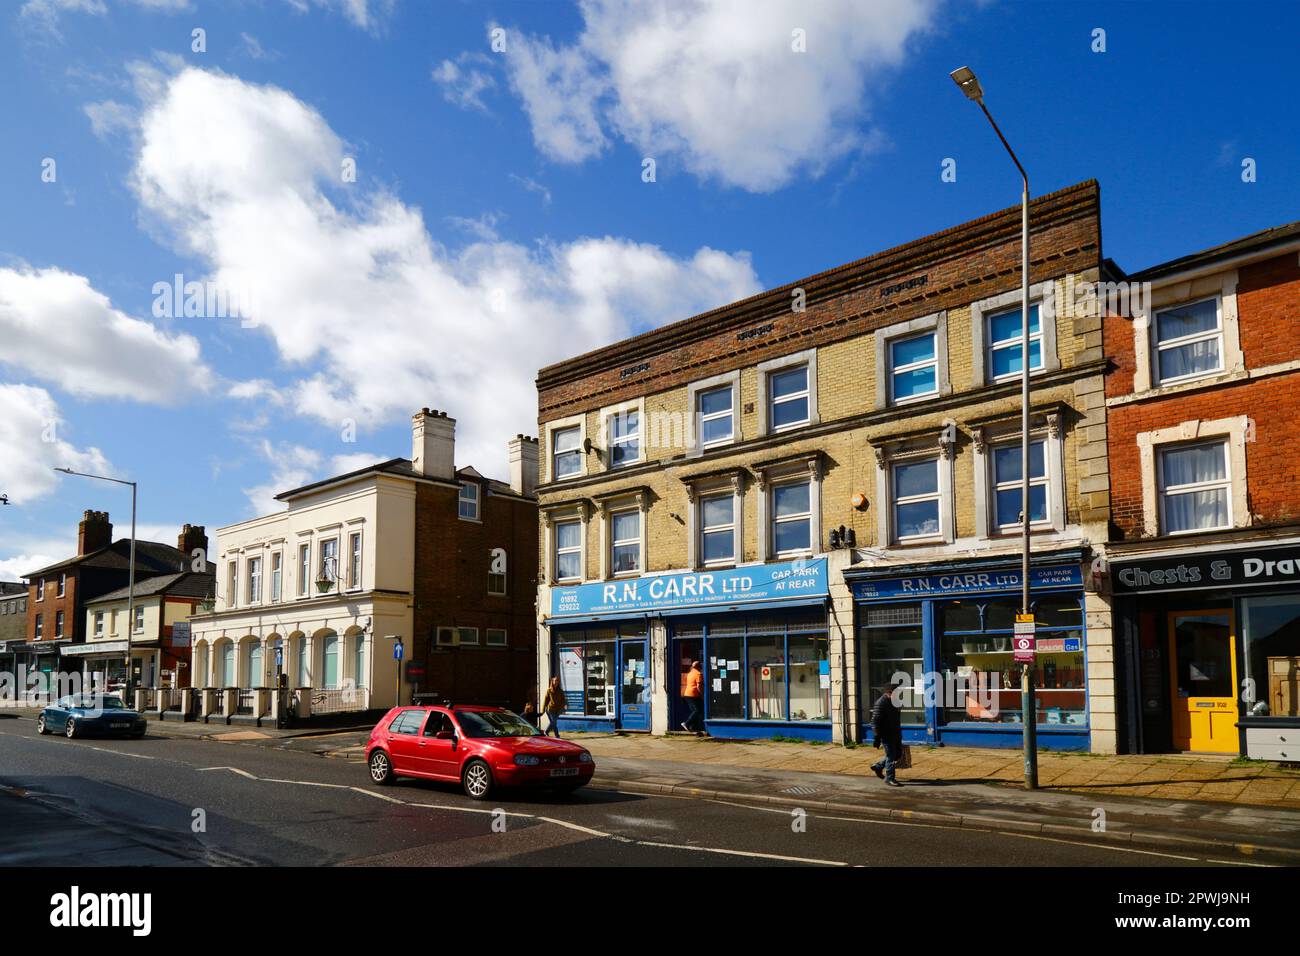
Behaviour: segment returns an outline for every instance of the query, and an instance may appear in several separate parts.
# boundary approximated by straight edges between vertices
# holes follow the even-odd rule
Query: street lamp
[[[132,661],[132,638],[134,625],[133,604],[136,562],[136,526],[137,482],[78,472],[66,467],[53,469],[62,473],[131,486],[131,531],[129,547],[128,596],[125,661],[126,669],[126,697],[128,706],[132,705],[133,678]]]
[[[978,104],[1020,173],[1023,181],[1022,200],[1022,431],[1021,465],[1022,469],[1022,600],[1021,613],[1027,617],[1031,614],[1030,589],[1031,520],[1030,499],[1030,347],[1029,295],[1030,289],[1029,226],[1029,183],[1027,174],[984,102],[984,90],[970,67],[960,67],[949,75],[967,97]],[[1024,753],[1025,789],[1037,789],[1036,733],[1036,707],[1032,667],[1027,663],[1022,665],[1022,718]]]

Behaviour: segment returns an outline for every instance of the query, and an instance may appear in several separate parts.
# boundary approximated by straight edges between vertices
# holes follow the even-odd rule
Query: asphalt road
[[[36,736],[31,720],[0,722],[0,866],[57,865],[270,865],[751,866],[755,865],[1126,866],[1145,867],[1234,864],[1195,854],[1097,846],[1075,841],[809,813],[800,828],[790,811],[692,799],[636,795],[587,788],[573,795],[497,794],[487,804],[472,801],[451,785],[406,781],[384,788],[371,783],[364,765],[285,749],[150,736],[142,740],[77,740]]]

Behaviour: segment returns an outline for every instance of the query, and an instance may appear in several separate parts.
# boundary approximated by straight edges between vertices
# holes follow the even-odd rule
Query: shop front
[[[65,666],[80,671],[85,687],[118,692],[123,691],[127,684],[126,641],[96,641],[64,648]],[[132,647],[132,686],[157,687],[157,669],[158,653],[157,642],[136,642]]]
[[[854,568],[844,574],[854,596],[860,739],[869,740],[870,706],[884,688],[898,688],[905,742],[1015,748],[1023,742],[1021,667],[1013,660],[1012,637],[1022,598],[1021,568],[1004,560],[901,568]],[[1089,697],[1085,600],[1080,553],[1036,556],[1030,573],[1031,607],[1036,619],[1036,657],[1032,666],[1035,685],[1037,740],[1042,749],[1090,750]]]
[[[1198,752],[1238,754],[1258,759],[1300,761],[1300,544],[1262,546],[1236,544],[1219,549],[1203,547],[1157,557],[1111,554],[1109,574],[1131,675],[1130,709],[1138,715],[1130,724],[1130,747],[1139,752]]]
[[[723,737],[795,736],[831,740],[831,719],[826,560],[817,559],[696,572],[673,572],[553,589],[548,620],[552,649],[549,676],[559,676],[566,703],[560,729],[679,730],[686,717],[685,680],[694,660],[700,662],[704,680],[703,718],[708,733]]]

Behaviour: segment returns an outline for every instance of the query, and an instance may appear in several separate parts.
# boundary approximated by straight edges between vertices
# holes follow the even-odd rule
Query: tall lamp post
[[[1022,177],[1022,339],[1021,363],[1022,383],[1022,439],[1021,458],[1022,480],[1022,594],[1021,611],[1026,620],[1031,620],[1030,575],[1031,533],[1030,487],[1030,330],[1029,183],[1027,174],[984,102],[984,91],[970,67],[961,67],[949,75],[967,97],[978,104]],[[1031,790],[1037,789],[1036,722],[1036,704],[1032,665],[1025,663],[1022,667],[1022,715],[1025,787]]]
[[[133,604],[136,563],[136,528],[137,486],[136,482],[80,472],[65,467],[53,469],[64,474],[85,477],[130,486],[131,490],[131,531],[129,547],[128,596],[125,661],[126,669],[126,700],[128,706],[133,706],[132,696],[133,686],[132,655],[132,638],[134,626]]]

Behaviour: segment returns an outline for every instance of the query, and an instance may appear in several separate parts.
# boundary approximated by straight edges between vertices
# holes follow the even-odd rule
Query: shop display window
[[[911,682],[904,687],[899,696],[901,702],[900,715],[902,725],[925,725],[924,698],[924,636],[922,622],[922,604],[901,604],[864,608],[858,635],[858,657],[868,662],[866,685],[863,690],[864,711],[869,710],[883,686],[897,686],[895,675],[901,673],[911,675]]]
[[[738,665],[743,656],[743,639],[739,637],[722,637],[712,639],[709,644],[706,674],[709,678],[707,682],[707,713],[711,719],[739,719],[744,717],[744,702],[741,691],[744,679],[738,666],[733,670],[732,663]]]
[[[674,627],[674,646],[682,649],[681,657],[683,676],[697,642],[703,636],[707,719],[742,719],[788,721],[829,721],[830,676],[825,614],[819,609],[815,612],[713,619],[705,623],[682,622]]]
[[[616,628],[612,626],[560,632],[555,647],[555,675],[559,676],[564,697],[566,716],[603,718],[617,716],[621,682],[625,691],[637,697],[643,692],[646,676],[644,661],[639,670],[633,664],[632,681],[621,681],[621,675],[616,672],[616,651],[618,638],[645,637],[645,624],[641,623]]]
[[[944,723],[968,722],[1017,723],[1021,721],[1021,666],[1014,662],[1011,640],[1019,599],[1011,597],[988,598],[978,597],[936,603],[935,618],[939,670],[944,684],[941,712]],[[1037,596],[1033,607],[1037,622],[1037,653],[1033,671],[1036,690],[1037,721],[1040,726],[1086,726],[1086,673],[1084,655],[1083,608],[1077,595]]]
[[[1300,594],[1274,597],[1248,598],[1243,602],[1245,611],[1245,666],[1243,696],[1247,711],[1251,716],[1300,717]]]

